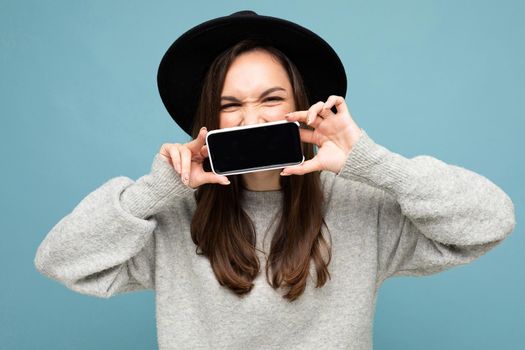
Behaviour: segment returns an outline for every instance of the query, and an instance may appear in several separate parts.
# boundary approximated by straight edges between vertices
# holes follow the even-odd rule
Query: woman
[[[160,349],[324,348],[371,349],[376,292],[386,278],[403,275],[423,276],[471,262],[494,247],[512,232],[515,222],[513,202],[502,190],[486,178],[471,171],[424,155],[408,159],[376,143],[353,120],[344,101],[346,82],[340,61],[328,45],[312,32],[291,22],[244,11],[203,23],[184,34],[171,46],[159,66],[159,92],[172,118],[193,138],[188,144],[164,144],[154,159],[150,173],[134,181],[123,175],[109,180],[82,200],[73,211],[53,227],[39,247],[34,261],[39,271],[78,292],[106,298],[129,291],[152,289],[156,292],[158,341]],[[302,122],[301,136],[307,161],[302,166],[224,177],[205,171],[202,165],[208,153],[203,141],[207,130],[283,119]],[[260,262],[267,273],[263,279]]]

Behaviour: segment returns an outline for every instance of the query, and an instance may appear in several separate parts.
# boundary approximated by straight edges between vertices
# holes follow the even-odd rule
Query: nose
[[[249,110],[245,110],[243,113],[241,123],[242,126],[247,125],[251,125],[255,124],[264,123],[267,121],[262,112],[256,109],[253,109]]]

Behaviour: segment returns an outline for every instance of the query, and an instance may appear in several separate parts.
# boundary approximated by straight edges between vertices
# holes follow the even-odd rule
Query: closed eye
[[[275,96],[274,97],[270,97],[264,100],[265,101],[279,101],[283,100],[283,98]],[[222,109],[230,107],[237,106],[240,104],[236,103],[229,103],[231,104],[226,104],[221,106],[221,110]]]

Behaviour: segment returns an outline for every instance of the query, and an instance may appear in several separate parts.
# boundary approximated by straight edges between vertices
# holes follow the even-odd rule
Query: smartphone
[[[305,158],[302,149],[299,130],[299,122],[291,122],[285,120],[281,121],[212,130],[207,133],[206,140],[208,151],[210,168],[215,174],[224,175],[232,175],[280,168],[303,163]]]

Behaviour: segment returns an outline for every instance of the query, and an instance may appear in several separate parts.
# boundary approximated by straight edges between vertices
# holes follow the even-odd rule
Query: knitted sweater
[[[261,270],[250,293],[241,298],[218,283],[207,258],[196,254],[190,231],[191,216],[195,208],[194,189],[184,186],[178,175],[160,154],[155,155],[150,172],[134,181],[124,176],[112,178],[90,193],[66,216],[53,227],[37,249],[34,264],[41,273],[80,293],[106,298],[125,292],[153,289],[156,295],[157,340],[160,349],[371,349],[373,319],[378,289],[386,278],[403,275],[418,276],[433,274],[458,265],[469,263],[494,247],[512,232],[515,226],[514,206],[508,195],[488,179],[472,171],[423,155],[408,159],[374,142],[363,129],[363,135],[354,146],[339,174],[322,170],[321,177],[326,203],[325,219],[332,242],[332,260],[328,267],[331,277],[323,287],[315,288],[313,261],[305,292],[292,304],[268,285],[264,274],[265,260],[261,257]],[[258,247],[267,253],[276,216],[281,207],[282,191],[246,191],[241,204],[255,224]]]

